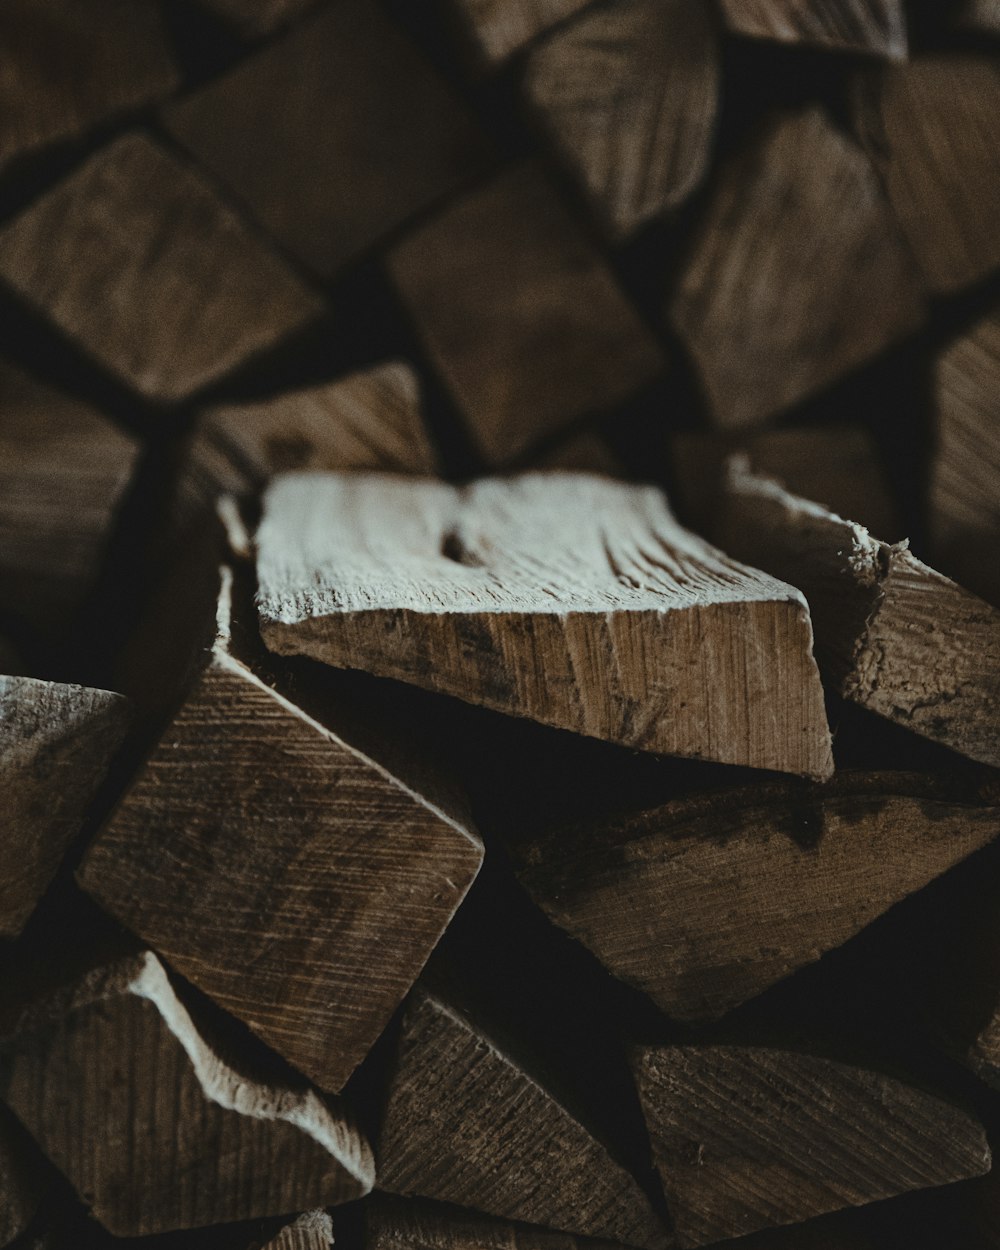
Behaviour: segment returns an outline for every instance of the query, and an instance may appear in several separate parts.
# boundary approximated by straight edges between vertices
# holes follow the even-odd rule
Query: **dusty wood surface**
[[[501,1042],[478,1027],[459,1004],[419,986],[408,1001],[388,1090],[377,1149],[379,1188],[401,1194],[428,1197],[493,1215],[586,1236],[604,1238],[642,1247],[666,1246],[666,1234],[638,1185],[589,1131],[540,1082],[507,1056]]]
[[[703,793],[628,817],[559,831],[515,846],[519,877],[534,899],[555,922],[593,951],[613,974],[647,993],[668,1016],[690,1023],[715,1018],[852,937],[885,910],[1000,834],[1000,809],[917,775],[847,773],[820,787],[806,789],[794,782]]]
[[[497,68],[510,57],[529,45],[548,30],[588,7],[593,0],[473,0],[450,0],[455,21],[464,38],[471,63],[477,70],[486,71]]]
[[[4,796],[5,815],[0,850],[0,937],[13,938],[20,932],[49,884],[84,817],[125,734],[128,722],[128,703],[116,693],[19,677],[0,676],[0,791]]]
[[[680,1246],[693,1247],[925,1187],[979,1175],[990,1168],[990,1155],[983,1129],[973,1115],[938,1096],[886,1075],[815,1056],[765,1048],[728,1046],[639,1048],[635,1057],[636,1078]]]
[[[906,23],[901,0],[804,0],[722,0],[723,13],[728,28],[735,33],[765,39],[870,53],[894,60],[905,60],[907,52]]]
[[[333,1225],[329,1212],[322,1210],[314,1210],[305,1213],[284,1227],[277,1236],[267,1243],[263,1250],[327,1250],[334,1244]]]
[[[113,374],[151,400],[181,400],[296,330],[322,312],[322,302],[227,208],[197,172],[143,135],[134,132],[104,148],[0,231],[0,276]]]
[[[729,560],[675,523],[661,492],[584,475],[536,473],[509,479],[485,479],[465,488],[379,475],[287,474],[269,487],[257,540],[260,620],[265,643],[272,650],[393,677],[519,716],[647,750],[824,777],[832,770],[829,736],[804,602],[791,588]]]
[[[681,204],[703,179],[708,162],[717,106],[719,71],[715,32],[708,8],[678,0],[625,0],[612,6],[598,7],[551,35],[529,58],[524,87],[537,119],[560,157],[576,177],[611,239],[622,240],[648,221]]]
[[[344,714],[369,695],[310,676],[287,697],[258,663],[251,643],[228,620],[228,589],[220,601],[219,632],[206,667],[90,851],[80,872],[81,884],[115,915],[163,954],[173,966],[324,1089],[339,1090],[373,1044],[422,967],[478,870],[483,851],[478,837],[439,805],[431,776],[400,777],[389,751],[392,720],[375,733],[379,756],[359,747]],[[319,707],[302,710],[311,690]]]
[[[515,166],[455,203],[408,235],[387,256],[390,274],[433,361],[448,386],[481,452],[491,464],[509,460],[534,442],[577,419],[610,408],[651,382],[664,367],[660,349],[619,287],[609,268],[537,166]]]
[[[945,53],[919,57],[907,65],[890,67],[876,83],[866,82],[858,94],[857,123],[881,171],[893,208],[928,284],[935,292],[948,293],[975,283],[1000,267],[1000,155],[997,148],[995,119],[1000,109],[1000,66],[994,58]]]
[[[923,308],[916,271],[868,158],[815,106],[781,116],[724,167],[688,252],[667,316],[694,357],[715,422],[724,428],[757,425],[866,362],[918,326]]]
[[[5,610],[47,633],[79,607],[97,578],[118,507],[130,483],[139,452],[136,442],[84,403],[25,374],[0,359],[0,602]]]
[[[235,191],[259,222],[304,264],[329,277],[414,214],[478,174],[490,154],[471,115],[379,7],[364,0],[338,0],[224,76],[163,111],[168,130]]]
[[[773,481],[736,468],[729,481],[723,544],[727,549],[801,588],[809,601],[820,659],[831,681],[847,699],[976,761],[996,766],[1000,761],[1000,611],[916,559],[904,545],[889,546],[860,526],[787,492]]]
[[[45,1165],[33,1148],[26,1150],[26,1135],[5,1107],[0,1106],[0,1247],[5,1247],[26,1232],[41,1207],[49,1181],[45,1171]]]

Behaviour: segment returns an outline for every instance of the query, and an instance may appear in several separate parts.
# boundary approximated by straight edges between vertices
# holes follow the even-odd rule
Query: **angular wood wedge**
[[[830,741],[804,600],[790,587],[730,560],[676,523],[661,492],[584,475],[534,473],[510,479],[484,479],[465,488],[383,475],[309,474],[281,476],[269,487],[257,540],[260,620],[264,640],[271,650],[391,676],[515,715],[651,751],[823,777],[832,771]]]
[[[473,69],[482,73],[497,68],[548,30],[592,4],[594,0],[451,0],[451,6],[464,39],[469,60]]]
[[[907,41],[904,11],[900,0],[826,0],[721,0],[727,27],[735,33],[756,38],[868,53],[892,60],[906,60]]]
[[[334,1243],[332,1219],[327,1211],[321,1209],[306,1212],[281,1230],[278,1235],[268,1242],[263,1250],[328,1250]]]
[[[722,544],[725,548],[801,588],[809,602],[820,660],[829,679],[844,697],[923,736],[982,763],[1000,766],[1000,611],[913,557],[905,543],[891,546],[873,537],[861,526],[785,491],[778,482],[752,474],[736,461],[728,483]]]

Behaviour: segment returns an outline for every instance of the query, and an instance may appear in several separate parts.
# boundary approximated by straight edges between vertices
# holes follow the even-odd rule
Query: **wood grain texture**
[[[831,682],[845,698],[972,759],[997,767],[1000,761],[1000,612],[914,557],[904,543],[891,546],[873,537],[861,526],[787,492],[773,480],[757,476],[735,466],[728,485],[723,547],[799,587],[810,604],[820,662]]]
[[[89,0],[84,7],[69,0],[7,0],[0,10],[0,44],[4,49],[4,67],[0,79],[0,165],[54,142],[74,138],[103,121],[168,95],[179,82],[161,9],[153,0]]]
[[[719,1046],[638,1047],[633,1066],[680,1247],[693,1247],[777,1225],[795,1223],[829,1211],[982,1174],[990,1168],[990,1154],[984,1133],[975,1116],[938,1096],[880,1073],[805,1054],[761,1047]]]
[[[327,1250],[334,1244],[333,1225],[329,1213],[324,1210],[313,1210],[305,1213],[284,1227],[277,1236],[267,1243],[263,1250]]]
[[[183,399],[318,316],[324,305],[223,203],[195,170],[140,133],[131,133],[104,148],[0,231],[0,277],[112,373],[149,399],[166,402]]]
[[[588,1130],[540,1082],[509,1058],[501,1042],[483,1031],[458,1003],[418,986],[408,1001],[389,1085],[377,1149],[379,1188],[395,1193],[428,1197],[509,1219],[642,1247],[665,1247],[666,1234],[638,1185]]]
[[[613,407],[652,381],[664,368],[660,349],[616,283],[612,273],[537,166],[515,166],[452,205],[407,236],[388,254],[388,271],[434,363],[451,392],[481,452],[491,464],[503,462],[575,420]]]
[[[889,67],[875,84],[865,82],[858,93],[856,111],[858,128],[880,169],[892,206],[927,283],[936,292],[948,294],[978,281],[1000,267],[1000,155],[996,142],[996,118],[1000,109],[1000,66],[993,57],[942,53],[918,58],[906,66]]]
[[[715,1018],[852,937],[891,906],[994,839],[1000,830],[1000,809],[962,794],[950,794],[918,774],[845,773],[810,790],[795,782],[705,792],[630,816],[556,831],[515,847],[520,881],[552,920],[593,951],[614,975],[644,991],[671,1018],[694,1024]]]
[[[900,0],[722,0],[722,10],[728,28],[735,33],[763,39],[864,52],[898,61],[906,60],[907,44],[905,16]]]
[[[22,677],[0,676],[0,791],[4,796],[5,816],[0,848],[0,938],[13,938],[21,931],[49,884],[73,838],[79,830],[89,804],[104,779],[108,767],[125,734],[128,722],[128,702],[116,693]]]
[[[451,0],[452,9],[464,36],[473,67],[483,72],[496,69],[548,30],[588,7],[593,0]]]
[[[866,362],[918,326],[924,308],[917,275],[869,160],[815,106],[774,119],[764,132],[725,164],[691,245],[676,291],[668,303],[668,318],[692,353],[716,424],[729,429],[757,425]]]
[[[718,101],[719,66],[714,26],[708,8],[678,0],[622,0],[617,4],[596,8],[553,34],[530,56],[524,82],[528,100],[556,152],[575,175],[612,241],[623,240],[644,224],[682,203],[701,181],[707,167]]]
[[[491,154],[472,116],[396,26],[370,0],[337,0],[219,79],[169,106],[163,113],[166,128],[239,196],[256,219],[297,258],[324,277],[334,276],[346,262],[481,171]]]
[[[393,735],[391,718],[381,731],[375,759],[355,743],[347,712],[366,693],[308,678],[293,704],[241,637],[239,618],[231,633],[224,586],[219,631],[206,667],[90,851],[80,871],[80,882],[100,903],[157,949],[185,976],[324,1089],[340,1090],[373,1044],[414,980],[478,871],[484,850],[477,836],[422,791],[384,764]],[[320,708],[302,710],[311,689]]]
[[[275,651],[390,676],[515,715],[647,750],[824,777],[832,771],[830,741],[803,600],[789,587],[734,563],[676,524],[660,491],[584,475],[535,473],[507,479],[484,479],[465,488],[380,475],[288,474],[270,486],[257,536],[260,622],[266,646]]]
[[[49,1185],[42,1160],[36,1156],[34,1149],[26,1150],[26,1135],[6,1108],[0,1105],[0,1247],[6,1247],[28,1230],[41,1206]]]
[[[118,507],[130,483],[138,457],[137,443],[89,406],[26,375],[11,364],[0,359],[0,599],[5,611],[47,633],[78,609],[96,581]]]
[[[375,1179],[371,1152],[343,1104],[322,1098],[291,1072],[255,1070],[252,1058],[225,1055],[181,998],[158,959],[149,952],[104,966],[23,1011],[0,1047],[0,1094],[108,1230],[118,1236],[150,1234],[345,1202],[369,1192]]]

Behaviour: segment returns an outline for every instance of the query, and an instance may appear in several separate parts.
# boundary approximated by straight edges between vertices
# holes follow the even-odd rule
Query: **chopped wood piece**
[[[118,694],[72,685],[64,685],[23,677],[0,676],[0,793],[4,794],[5,816],[0,847],[0,938],[14,938],[21,930],[49,884],[80,825],[128,726],[128,703]]]
[[[36,1157],[33,1146],[30,1154],[25,1146],[29,1144],[23,1131],[4,1106],[0,1105],[0,1247],[5,1247],[26,1231],[40,1209],[47,1185],[43,1161]]]
[[[395,1193],[429,1197],[495,1215],[586,1236],[606,1238],[641,1247],[666,1247],[666,1234],[636,1181],[617,1163],[604,1146],[541,1083],[510,1058],[503,1041],[488,1034],[467,1015],[460,1003],[418,986],[409,999],[388,1090],[378,1146],[379,1188]]]
[[[769,1227],[798,1222],[819,1214],[981,1174],[990,1168],[990,1151],[977,1118],[940,1097],[883,1074],[810,1055],[757,1047],[718,1045],[637,1048],[633,1067],[680,1247],[694,1247]]]
[[[134,132],[103,149],[0,232],[0,276],[105,367],[150,400],[178,401],[223,375],[319,315],[324,305],[221,201],[196,172],[143,135]]]
[[[714,27],[707,7],[682,0],[620,0],[616,4],[596,8],[554,34],[531,55],[525,80],[527,96],[556,150],[576,176],[613,241],[623,239],[649,221],[683,202],[702,180],[708,160],[717,107],[719,67]]]
[[[1000,612],[915,558],[903,543],[891,546],[871,536],[865,528],[789,493],[773,480],[754,475],[735,465],[728,485],[723,547],[801,588],[809,602],[821,665],[840,694],[863,707],[974,760],[995,766],[1000,764]]]
[[[7,0],[0,9],[0,45],[4,50],[5,72],[0,82],[0,164],[51,143],[76,137],[102,121],[168,95],[179,82],[160,6],[152,0],[90,0],[82,6],[71,0]]]
[[[168,131],[236,192],[254,216],[295,256],[327,278],[411,217],[480,172],[492,157],[473,118],[396,26],[369,0],[338,0],[220,78],[164,110]]]
[[[324,1089],[339,1090],[371,1047],[418,974],[477,872],[484,852],[479,838],[440,804],[451,801],[430,772],[422,772],[410,742],[394,743],[391,709],[368,742],[352,717],[379,696],[371,686],[320,672],[293,689],[260,665],[242,614],[231,628],[228,583],[219,600],[219,633],[202,673],[83,863],[80,883],[128,927],[153,945],[174,967]]]
[[[548,30],[588,7],[594,0],[451,0],[452,7],[465,35],[473,65],[481,71],[495,69]]]
[[[404,680],[515,715],[647,750],[824,777],[832,771],[831,748],[804,600],[792,588],[729,560],[676,523],[660,491],[585,475],[532,473],[509,479],[484,479],[465,488],[382,475],[304,474],[279,477],[266,492],[264,517],[258,533],[258,605],[264,640],[270,649]]]
[[[317,0],[201,0],[204,4],[233,25],[245,37],[258,37],[268,34],[296,18],[317,2]]]
[[[917,327],[924,307],[916,272],[868,158],[815,107],[775,119],[757,141],[730,160],[713,192],[668,309],[669,318],[695,358],[716,423],[724,428],[756,425],[859,366]]]
[[[872,90],[863,93],[858,103],[858,124],[882,174],[892,206],[928,284],[936,292],[949,293],[976,282],[1000,267],[1000,161],[996,141],[996,118],[1000,110],[1000,66],[995,59],[958,54],[937,54],[887,69]]]
[[[593,951],[614,975],[646,992],[668,1016],[691,1023],[713,1019],[847,940],[883,912],[1000,834],[1000,809],[948,792],[921,775],[848,772],[811,791],[794,782],[701,793],[631,816],[558,831],[515,847],[520,880],[552,920]]]
[[[353,1200],[370,1191],[375,1177],[370,1149],[341,1103],[324,1099],[270,1057],[224,1055],[176,991],[159,959],[148,952],[108,964],[28,1009],[7,1034],[0,1063],[3,1098],[105,1226],[117,1236],[140,1235],[268,1215]]]
[[[905,17],[900,0],[803,0],[722,0],[723,15],[729,29],[735,33],[770,40],[871,53],[896,61],[907,59],[907,43]]]
[[[5,611],[46,632],[79,607],[94,585],[118,507],[131,480],[138,456],[137,443],[84,403],[27,376],[6,361],[0,360],[0,597]]]
[[[615,406],[653,380],[665,365],[659,347],[617,285],[613,274],[538,168],[529,164],[515,167],[452,205],[404,239],[388,256],[389,273],[481,450],[490,463],[503,462],[578,418]]]
[[[267,1243],[263,1250],[328,1250],[334,1243],[333,1228],[330,1215],[325,1210],[316,1210],[307,1212],[283,1228],[277,1236]]]

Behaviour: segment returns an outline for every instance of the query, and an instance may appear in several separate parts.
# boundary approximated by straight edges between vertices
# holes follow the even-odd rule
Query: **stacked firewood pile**
[[[586,1250],[587,1243],[655,1250],[731,1243],[753,1250],[974,1250],[1000,1246],[1000,1183],[990,1169],[1000,1122],[1000,5],[983,0],[4,0],[0,14],[0,753],[0,1250],[252,1250]]]

